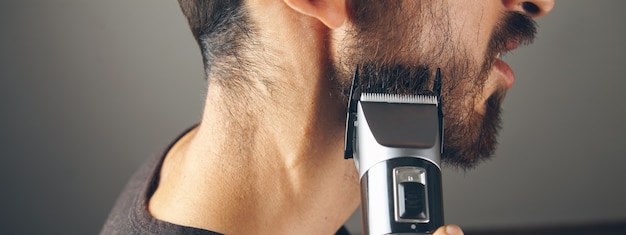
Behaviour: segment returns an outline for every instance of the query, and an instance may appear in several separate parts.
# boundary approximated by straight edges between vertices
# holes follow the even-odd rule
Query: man
[[[181,7],[202,50],[209,85],[204,113],[201,123],[184,134],[161,156],[150,161],[136,174],[120,197],[102,233],[284,234],[335,234],[360,203],[358,178],[353,161],[342,159],[347,100],[346,96],[353,70],[358,66],[369,84],[387,84],[392,93],[419,93],[431,80],[427,79],[415,80],[413,75],[442,68],[444,114],[446,123],[443,161],[453,166],[471,167],[493,153],[499,121],[499,107],[505,92],[513,83],[514,77],[510,67],[498,59],[499,55],[531,41],[536,31],[532,19],[548,13],[554,5],[553,0],[425,1],[411,0],[179,0]],[[452,225],[437,229],[436,234],[463,234],[459,227]]]

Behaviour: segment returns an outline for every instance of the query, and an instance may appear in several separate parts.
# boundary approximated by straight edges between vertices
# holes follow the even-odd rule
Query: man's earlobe
[[[346,0],[283,0],[287,5],[296,11],[309,16],[316,18],[328,27],[332,29],[335,29],[343,25],[347,17],[346,6]]]

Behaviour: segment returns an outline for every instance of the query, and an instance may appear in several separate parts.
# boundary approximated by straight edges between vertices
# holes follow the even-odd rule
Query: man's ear
[[[347,17],[346,6],[346,0],[283,0],[287,5],[296,11],[309,16],[316,18],[328,27],[332,29],[335,29],[339,27],[343,24]]]

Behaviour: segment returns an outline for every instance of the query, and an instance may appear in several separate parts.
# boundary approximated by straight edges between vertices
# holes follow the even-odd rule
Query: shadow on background
[[[555,226],[534,227],[526,228],[495,229],[475,230],[464,231],[466,235],[622,235],[626,234],[626,222],[616,222],[614,223],[591,224],[585,225]]]

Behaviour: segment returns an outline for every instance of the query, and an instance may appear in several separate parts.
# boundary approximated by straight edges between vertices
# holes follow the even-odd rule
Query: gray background
[[[200,55],[175,0],[54,0],[2,0],[0,6],[0,167],[0,234],[92,234],[98,231],[119,192],[132,172],[143,160],[163,147],[179,132],[199,120],[205,89]],[[540,20],[540,36],[533,46],[520,49],[505,58],[516,71],[517,80],[505,103],[504,128],[496,158],[472,171],[445,170],[444,174],[446,221],[459,224],[467,228],[511,227],[626,221],[626,203],[624,137],[626,131],[624,105],[626,80],[624,75],[626,0],[601,1],[561,0],[552,14]]]

